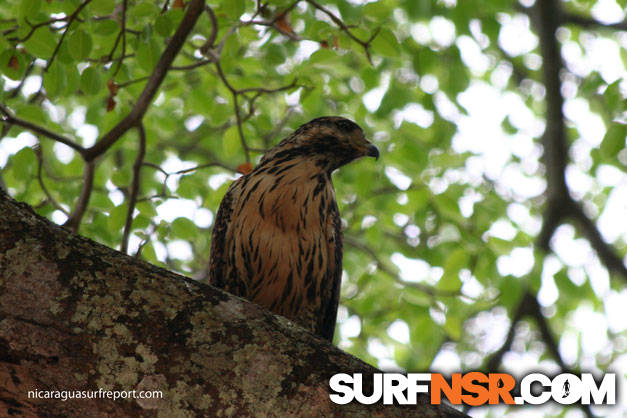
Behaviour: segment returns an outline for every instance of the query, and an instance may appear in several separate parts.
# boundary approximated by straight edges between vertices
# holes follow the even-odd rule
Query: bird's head
[[[266,153],[261,161],[261,165],[267,161],[285,160],[297,157],[313,160],[318,166],[326,171],[330,172],[358,158],[365,156],[370,156],[378,159],[379,151],[377,147],[365,138],[364,132],[357,124],[350,120],[342,117],[332,117],[328,116],[314,119],[300,127],[276,146]]]

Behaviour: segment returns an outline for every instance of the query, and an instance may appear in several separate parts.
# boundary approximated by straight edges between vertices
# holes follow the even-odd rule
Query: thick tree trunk
[[[127,256],[67,231],[34,214],[28,206],[16,202],[0,191],[0,416],[251,416],[325,416],[340,415],[363,416],[457,416],[461,414],[451,408],[423,404],[409,408],[379,405],[367,407],[356,403],[342,406],[333,404],[329,398],[328,378],[338,372],[360,372],[370,375],[376,370],[282,318],[246,301]],[[28,396],[28,391],[59,390],[101,390],[162,390],[163,399],[38,399]]]

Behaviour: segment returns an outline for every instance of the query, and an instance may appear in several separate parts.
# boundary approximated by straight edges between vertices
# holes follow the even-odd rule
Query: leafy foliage
[[[593,285],[606,273],[593,255],[591,264],[571,265],[569,260],[534,250],[544,212],[544,170],[538,163],[545,105],[539,45],[530,23],[531,9],[508,1],[443,1],[383,0],[374,2],[211,0],[173,61],[167,63],[167,74],[147,112],[133,121],[144,128],[126,130],[97,154],[84,153],[137,109],[138,98],[149,86],[162,57],[196,1],[78,0],[0,0],[0,59],[3,136],[0,148],[3,182],[14,197],[29,204],[58,223],[77,218],[80,233],[112,247],[125,248],[147,260],[187,274],[202,276],[209,256],[211,220],[231,178],[298,125],[320,115],[345,115],[361,124],[383,151],[378,163],[364,161],[344,168],[333,177],[346,226],[345,272],[339,338],[341,347],[376,365],[396,364],[407,370],[429,370],[438,354],[453,351],[460,369],[481,369],[504,341],[509,329],[520,341],[512,351],[535,350],[538,361],[549,358],[562,333],[582,338],[572,317],[581,305],[603,315],[605,298],[625,289],[620,271],[611,270],[610,288],[601,291]],[[568,144],[590,153],[588,158],[574,155],[570,167],[592,182],[589,188],[577,188],[576,197],[597,220],[615,188],[598,181],[601,170],[624,170],[627,163],[625,105],[625,46],[616,29],[589,18],[597,1],[562,2],[566,17],[558,37],[563,46],[588,57],[591,39],[601,39],[620,49],[622,64],[613,77],[594,66],[582,70],[565,52],[563,93],[571,103],[584,103],[606,133],[591,145],[584,124],[566,120]],[[553,329],[553,342],[540,334],[536,324],[518,333],[513,325],[524,295],[554,285],[559,298],[543,306],[541,318]],[[568,366],[606,369],[625,352],[625,328],[606,333],[608,348],[601,353],[584,353],[577,347],[563,348],[577,357]],[[530,40],[527,50],[517,50],[505,35],[514,27]],[[486,106],[491,126],[467,128],[480,111],[478,103]],[[624,259],[627,245],[624,227],[614,238],[613,249]],[[47,133],[71,139],[78,147],[69,147]],[[476,92],[488,92],[499,100],[477,100]],[[500,141],[510,144],[494,157],[492,147]],[[89,203],[82,213],[78,201],[88,191]],[[523,186],[530,182],[541,186],[528,193]],[[501,324],[504,332],[489,330],[492,322]],[[93,185],[88,181],[89,165],[94,166]],[[503,98],[513,107],[502,110]],[[531,347],[540,339],[546,348]]]

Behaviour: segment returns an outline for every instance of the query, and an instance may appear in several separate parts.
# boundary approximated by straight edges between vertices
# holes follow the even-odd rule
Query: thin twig
[[[288,85],[272,89],[260,87],[256,87],[237,89],[229,82],[223,71],[218,55],[214,54],[212,50],[208,50],[207,54],[214,63],[218,76],[225,86],[231,93],[233,102],[234,112],[236,120],[239,138],[245,154],[246,162],[250,162],[250,152],[253,151],[248,145],[243,130],[243,122],[253,115],[254,110],[253,105],[255,99],[264,93],[269,94],[288,90],[296,86],[297,80],[296,78]],[[238,98],[239,94],[245,97],[245,93],[254,92],[257,94],[249,101],[249,113],[243,118],[240,112],[240,108]]]
[[[250,162],[250,153],[243,131],[243,123],[240,112],[238,101],[238,91],[230,84],[223,71],[220,63],[219,59],[215,59],[214,63],[219,77],[227,88],[231,93],[232,97],[235,116],[237,125],[238,133],[245,155],[246,162]]]
[[[614,29],[623,31],[627,31],[627,21],[623,21],[615,23],[604,23],[599,21],[592,18],[582,16],[572,13],[564,13],[561,21],[565,24],[574,24],[586,28],[609,29]]]
[[[364,50],[369,63],[372,64],[372,61],[370,51],[370,44],[378,34],[381,28],[377,28],[368,39],[364,41],[355,36],[350,30],[350,29],[339,17],[334,14],[329,10],[313,0],[305,0],[315,8],[319,10],[325,14],[343,31],[354,41],[363,47]]]
[[[138,152],[133,167],[133,176],[130,188],[127,214],[125,223],[120,251],[124,253],[128,253],[128,243],[132,227],[133,215],[135,208],[139,191],[141,176],[141,169],[145,155],[146,145],[146,135],[143,123],[139,122],[137,126],[139,137]]]
[[[244,88],[235,90],[239,94],[244,94],[249,92],[253,92],[269,94],[284,91],[293,88],[297,85],[297,79],[294,79],[290,84],[276,88],[254,87]]]
[[[85,7],[93,0],[86,0],[81,4],[80,4],[74,12],[68,17],[67,21],[67,25],[66,25],[59,41],[56,45],[51,56],[48,60],[45,69],[44,67],[44,72],[47,72],[54,60],[60,48],[60,47],[72,24],[84,7]]]
[[[208,5],[206,5],[205,8],[210,19],[211,23],[211,32],[207,40],[204,45],[200,47],[200,52],[204,55],[211,49],[214,47],[215,42],[217,38],[218,28],[218,24],[216,16],[212,8]]]
[[[181,175],[200,170],[201,169],[213,167],[219,167],[227,170],[232,172],[236,172],[238,170],[228,165],[218,161],[214,161],[207,163],[198,165],[194,167],[179,170],[169,174],[172,175]]]
[[[136,83],[147,81],[150,77],[151,76],[144,76],[146,77],[141,77],[136,79],[130,80],[126,82],[118,84],[118,88],[123,88]]]
[[[185,71],[197,68],[208,64],[213,62],[213,61],[209,59],[204,59],[206,60],[201,60],[195,63],[183,66],[174,66],[170,67],[170,70],[177,71]]]
[[[18,96],[24,85],[27,77],[29,76],[33,69],[35,65],[35,60],[32,60],[29,64],[18,86],[13,89],[9,94],[8,97],[10,98],[14,98]]]
[[[68,20],[68,17],[64,17],[60,18],[54,18],[44,22],[42,22],[32,25],[27,21],[27,22],[31,27],[30,31],[23,37],[18,39],[8,39],[11,41],[15,40],[19,43],[22,43],[28,40],[34,33],[38,28],[52,24],[57,22],[64,21]]]
[[[360,250],[370,256],[379,270],[395,280],[398,283],[404,286],[414,288],[423,292],[433,298],[438,297],[456,297],[461,296],[468,297],[457,291],[451,291],[436,289],[431,286],[420,283],[408,282],[399,277],[399,275],[385,264],[378,256],[375,251],[368,246],[353,238],[345,235],[344,237],[344,241],[347,245]]]
[[[33,149],[38,160],[37,176],[39,184],[42,190],[46,196],[48,201],[54,208],[69,216],[69,212],[64,208],[54,199],[45,185],[43,178],[42,167],[44,163],[43,154],[41,148],[38,146]]]
[[[262,138],[262,140],[265,146],[268,147],[270,146],[271,142],[282,130],[287,124],[290,119],[294,113],[294,106],[289,106],[286,111],[282,119],[277,123],[275,123],[273,129],[266,133]]]
[[[68,146],[78,152],[83,156],[86,150],[82,146],[70,139],[55,133],[47,129],[25,120],[19,118],[13,115],[4,105],[0,104],[0,112],[3,116],[0,120],[3,124],[10,125],[15,125],[24,128],[48,138]]]
[[[165,177],[163,181],[163,185],[162,192],[159,196],[165,195],[166,191],[166,184],[169,177],[173,176],[186,174],[206,168],[215,167],[219,167],[234,173],[237,172],[237,169],[219,161],[216,160],[211,162],[206,163],[173,172],[169,172],[165,171],[162,167],[156,164],[145,161],[141,165],[152,168],[162,173]]]
[[[126,14],[128,5],[127,0],[123,0],[122,7],[121,31],[122,48],[121,55],[121,59],[117,61],[116,69],[113,73],[111,78],[114,78],[117,74],[121,66],[126,53]],[[116,42],[116,46],[113,48],[117,47],[117,39]],[[113,56],[113,50],[111,54]]]

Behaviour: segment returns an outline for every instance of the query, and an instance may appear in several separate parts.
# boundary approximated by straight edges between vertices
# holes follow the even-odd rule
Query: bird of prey
[[[342,268],[342,242],[341,221],[331,177],[332,171],[362,156],[379,157],[379,149],[366,139],[363,130],[355,123],[343,117],[321,117],[304,124],[274,147],[267,151],[255,168],[232,183],[220,204],[212,233],[209,278],[211,284],[256,303],[299,324],[310,331],[329,340],[333,339],[339,298]]]

